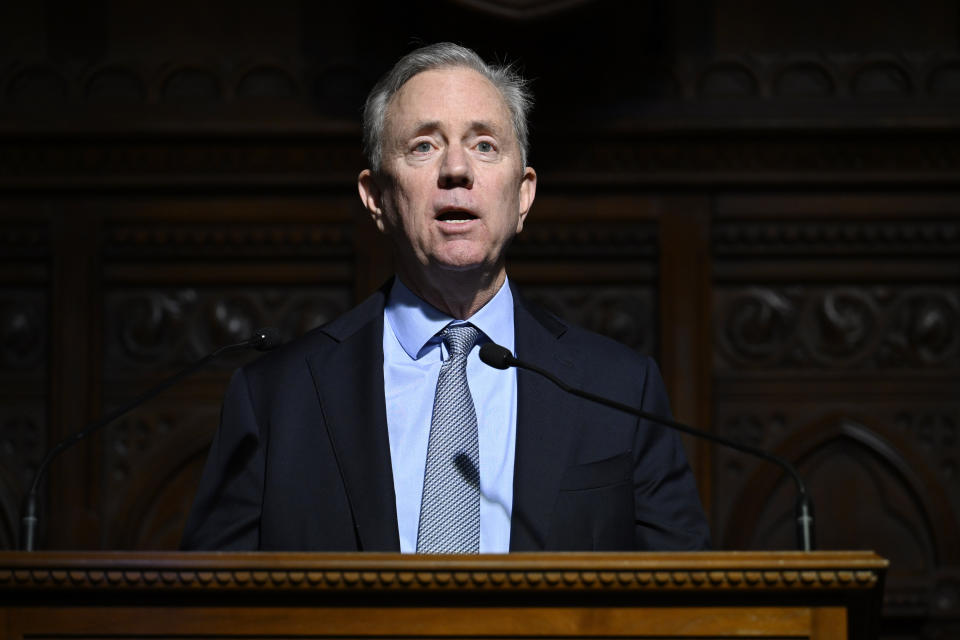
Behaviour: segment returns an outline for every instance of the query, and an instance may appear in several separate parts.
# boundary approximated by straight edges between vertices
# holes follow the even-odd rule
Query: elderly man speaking
[[[353,310],[236,372],[226,393],[220,422],[182,541],[186,549],[376,551],[432,553],[491,553],[534,550],[666,550],[708,548],[708,529],[679,437],[663,427],[572,397],[527,371],[493,369],[478,360],[479,346],[490,341],[580,387],[657,414],[669,415],[668,400],[655,363],[625,346],[572,325],[524,301],[507,278],[504,253],[513,237],[522,230],[536,194],[537,174],[527,165],[529,92],[513,69],[489,65],[465,47],[443,42],[419,49],[403,57],[372,89],[363,112],[364,142],[369,167],[358,175],[359,194],[375,225],[392,243],[397,276]]]

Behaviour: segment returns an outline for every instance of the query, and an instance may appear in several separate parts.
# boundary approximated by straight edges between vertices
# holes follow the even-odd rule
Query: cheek
[[[417,190],[416,185],[406,185],[405,188],[399,189],[395,195],[395,209],[400,217],[401,217],[409,224],[416,224],[422,216],[424,207],[425,197],[421,189]]]
[[[389,216],[396,228],[401,228],[409,226],[411,205],[410,199],[404,191],[398,189],[393,192],[390,197],[388,210]]]
[[[505,195],[502,203],[502,207],[504,218],[504,225],[508,230],[519,232],[522,227],[523,221],[520,215],[520,202],[519,195],[512,184],[504,187],[504,191]]]

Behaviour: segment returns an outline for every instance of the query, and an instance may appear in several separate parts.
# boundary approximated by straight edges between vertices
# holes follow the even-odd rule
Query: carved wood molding
[[[677,130],[653,132],[631,131],[628,127],[582,138],[583,152],[570,157],[562,152],[571,140],[551,137],[546,131],[533,151],[533,162],[545,184],[572,184],[591,182],[605,186],[660,183],[667,184],[842,184],[854,181],[888,185],[898,183],[925,184],[957,184],[960,179],[960,157],[957,131],[952,129],[936,133],[918,131],[881,129],[852,134],[847,132],[819,130],[814,126],[793,130],[781,127],[765,131],[717,122],[713,132],[683,132],[680,124]]]
[[[101,60],[86,66],[39,59],[21,60],[0,59],[0,107],[25,113],[39,105],[49,108],[75,109],[77,105],[134,107],[139,106],[232,104],[266,100],[285,106],[305,105],[325,94],[331,110],[344,105],[321,90],[335,85],[344,93],[338,81],[344,74],[366,79],[369,73],[360,59],[314,64],[295,59],[265,59],[242,62],[231,60],[169,60],[151,65],[139,61]],[[667,99],[703,101],[736,99],[767,102],[800,99],[834,110],[838,102],[846,107],[851,98],[888,107],[892,98],[902,102],[928,104],[955,100],[960,93],[960,59],[954,54],[937,51],[909,52],[891,50],[866,53],[806,52],[773,53],[747,52],[737,56],[703,57],[681,56],[675,64],[648,64],[643,69],[647,75],[666,75],[671,81]],[[457,0],[517,18],[543,11],[552,5],[566,8],[585,0],[557,0],[533,3],[525,0]],[[366,88],[362,80],[347,87],[361,98]]]
[[[865,184],[960,185],[960,125],[937,132],[874,130],[858,135],[808,128],[802,131],[775,129],[765,131],[745,130],[737,125],[716,124],[720,133],[684,132],[691,122],[674,131],[653,133],[628,129],[584,135],[583,152],[572,156],[564,151],[572,142],[545,127],[531,158],[544,184],[567,187],[582,186],[776,184]],[[345,138],[313,133],[292,141],[284,136],[262,137],[237,131],[213,142],[197,137],[173,139],[142,134],[121,139],[100,136],[59,138],[8,137],[0,142],[0,189],[79,188],[137,189],[164,186],[254,188],[342,188],[353,183],[365,163],[359,152],[359,134]]]
[[[588,555],[540,554],[491,555],[469,558],[406,556],[395,554],[354,555],[275,553],[181,553],[145,554],[110,552],[76,554],[60,553],[33,554],[0,552],[0,592],[11,589],[84,589],[219,590],[249,589],[308,591],[314,590],[403,591],[423,590],[508,592],[518,590],[579,591],[606,589],[634,591],[663,590],[752,590],[873,589],[882,578],[888,563],[871,552],[763,553],[592,554]]]
[[[203,221],[196,223],[119,223],[110,225],[106,232],[104,252],[111,257],[206,256],[213,254],[219,256],[281,256],[302,255],[314,258],[341,257],[350,255],[353,250],[353,225],[349,223],[229,223]]]
[[[320,134],[304,135],[292,141],[286,136],[265,137],[234,132],[212,140],[195,136],[172,140],[167,136],[136,135],[118,139],[100,136],[83,139],[6,139],[0,143],[0,187],[73,186],[132,188],[170,184],[201,186],[227,184],[238,187],[350,185],[364,164],[359,149],[359,132],[347,137]]]
[[[945,219],[911,220],[893,221],[870,220],[810,221],[797,220],[773,221],[736,221],[715,223],[712,228],[713,249],[716,257],[724,259],[743,256],[769,256],[773,257],[798,256],[892,256],[915,255],[929,258],[933,255],[953,256],[960,253],[960,221]]]
[[[630,222],[618,223],[592,221],[563,223],[539,220],[534,224],[528,225],[510,246],[510,257],[519,259],[562,258],[640,259],[653,260],[658,253],[657,238],[658,229],[655,224]]]

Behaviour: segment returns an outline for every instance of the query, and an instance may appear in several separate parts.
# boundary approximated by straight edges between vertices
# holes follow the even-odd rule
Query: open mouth
[[[453,223],[465,223],[478,218],[477,216],[467,211],[459,210],[448,210],[439,214],[436,218],[439,221]]]

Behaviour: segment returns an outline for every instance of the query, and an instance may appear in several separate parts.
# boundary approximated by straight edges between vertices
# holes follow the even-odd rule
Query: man
[[[490,340],[576,385],[661,415],[670,412],[662,381],[652,361],[617,343],[568,324],[522,301],[508,282],[505,266],[506,246],[522,228],[535,196],[537,175],[526,163],[528,95],[521,79],[508,68],[489,67],[471,50],[443,42],[406,55],[372,90],[364,112],[365,147],[370,167],[358,176],[359,195],[379,230],[392,240],[397,277],[346,315],[237,371],[227,391],[221,421],[183,538],[184,548],[486,552],[533,550],[701,549],[709,545],[708,530],[679,437],[669,430],[567,395],[530,372],[492,369],[478,360],[478,346]]]

